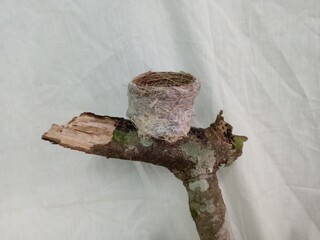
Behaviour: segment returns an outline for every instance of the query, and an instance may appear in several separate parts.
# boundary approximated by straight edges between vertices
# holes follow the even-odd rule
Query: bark
[[[200,240],[210,240],[214,239],[219,240],[227,240],[231,239],[231,233],[228,220],[227,218],[226,209],[221,193],[221,191],[218,184],[218,180],[216,174],[212,174],[204,178],[193,179],[192,181],[183,183],[186,188],[188,193],[189,201],[189,206],[191,214],[195,222],[197,230],[200,236]]]
[[[243,142],[248,139],[246,137],[233,135],[231,125],[225,122],[221,111],[218,115],[215,122],[205,129],[192,127],[187,136],[173,143],[153,138],[139,137],[137,130],[131,121],[121,118],[105,116],[100,116],[90,113],[84,113],[77,117],[71,120],[68,124],[59,126],[54,124],[42,137],[43,139],[62,146],[87,153],[104,156],[108,158],[114,158],[145,162],[166,167],[178,178],[182,180],[188,191],[190,210],[197,227],[201,240],[226,240],[230,239],[229,230],[226,223],[226,212],[216,176],[216,172],[221,165],[229,165],[241,155]]]

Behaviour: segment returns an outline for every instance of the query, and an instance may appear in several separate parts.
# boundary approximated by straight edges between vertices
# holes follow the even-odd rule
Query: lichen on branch
[[[233,135],[231,125],[224,121],[222,110],[217,116],[215,122],[205,129],[192,127],[186,136],[174,142],[170,142],[163,140],[150,137],[147,138],[139,135],[137,129],[131,121],[121,118],[96,115],[92,113],[84,113],[79,116],[72,119],[68,124],[59,126],[55,124],[42,136],[43,139],[62,146],[87,153],[113,158],[145,162],[165,167],[171,171],[174,175],[182,181],[188,191],[190,211],[197,227],[201,240],[226,240],[230,239],[230,234],[226,222],[226,212],[216,176],[216,171],[223,165],[228,166],[238,158],[242,153],[243,142],[248,139],[242,136]]]

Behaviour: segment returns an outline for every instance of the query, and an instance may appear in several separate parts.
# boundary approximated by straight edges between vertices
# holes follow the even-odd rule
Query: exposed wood
[[[79,117],[75,118],[66,125],[60,125],[53,124],[49,132],[43,135],[42,138],[58,144],[62,146],[81,151],[89,153],[91,148],[99,144],[108,144],[112,139],[113,133],[115,129],[115,122],[111,118],[107,117],[101,117],[89,113],[87,114],[83,114]]]
[[[139,136],[137,130],[131,121],[120,118],[105,116],[100,116],[90,113],[84,113],[77,117],[71,120],[68,124],[59,126],[54,124],[42,137],[44,139],[62,146],[92,154],[104,156],[108,158],[114,158],[145,162],[167,167],[178,178],[182,180],[187,189],[189,196],[189,203],[192,216],[195,221],[201,240],[230,240],[229,231],[225,220],[226,212],[218,182],[215,174],[221,165],[229,165],[241,155],[243,142],[247,140],[247,137],[232,135],[232,125],[225,122],[221,111],[218,115],[216,121],[206,129],[196,128],[192,127],[187,136],[173,143],[153,138],[143,138]]]

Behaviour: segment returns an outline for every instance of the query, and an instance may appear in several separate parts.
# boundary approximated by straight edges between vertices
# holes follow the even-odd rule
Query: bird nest
[[[165,140],[170,142],[174,142],[183,137],[186,136],[190,129],[190,123],[192,115],[192,109],[196,95],[197,96],[200,89],[200,83],[195,77],[190,74],[182,72],[148,72],[138,76],[129,84],[128,89],[129,106],[128,108],[127,115],[135,125],[137,127],[139,135],[145,137],[152,137]]]

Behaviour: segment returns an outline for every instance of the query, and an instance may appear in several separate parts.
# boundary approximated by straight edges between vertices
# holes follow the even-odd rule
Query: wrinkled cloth
[[[320,189],[320,79],[320,21],[320,2],[316,0],[223,1],[145,0],[39,1],[2,0],[0,4],[0,151],[0,240],[40,240],[45,239],[76,240],[194,240],[199,238],[188,208],[187,194],[181,182],[165,169],[155,166],[88,155],[53,145],[41,140],[41,136],[53,123],[64,124],[82,112],[90,111],[97,114],[124,117],[128,106],[127,87],[132,78],[145,71],[184,71],[196,76],[201,82],[201,90],[195,101],[192,125],[198,127],[208,127],[220,109],[224,110],[225,120],[233,125],[234,134],[249,136],[244,146],[244,153],[232,166],[219,170],[219,178],[234,237],[238,240],[320,240],[320,216],[319,211]]]

